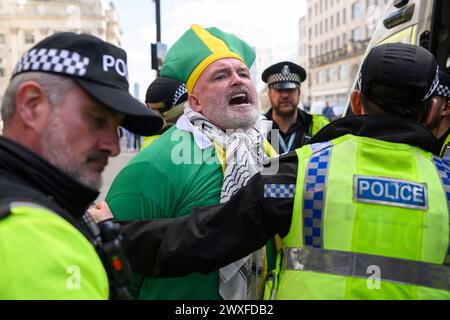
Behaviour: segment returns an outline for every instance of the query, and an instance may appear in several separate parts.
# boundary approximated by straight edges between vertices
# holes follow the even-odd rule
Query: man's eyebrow
[[[228,72],[230,71],[230,67],[226,66],[222,66],[224,67],[220,67],[214,71],[213,70],[212,76],[216,75],[217,73]]]
[[[246,68],[242,67],[238,67],[236,70],[239,72],[243,71],[249,73],[251,72]]]

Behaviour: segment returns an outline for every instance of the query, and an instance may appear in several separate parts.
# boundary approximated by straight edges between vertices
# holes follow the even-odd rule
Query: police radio
[[[123,238],[121,234],[121,228],[119,224],[110,220],[109,221],[105,221],[99,224],[99,229],[102,242],[100,249],[104,265],[112,279],[110,286],[114,286],[110,289],[111,295],[111,299],[131,299],[126,287],[131,281],[132,279],[131,271],[131,267],[127,259],[122,246]]]

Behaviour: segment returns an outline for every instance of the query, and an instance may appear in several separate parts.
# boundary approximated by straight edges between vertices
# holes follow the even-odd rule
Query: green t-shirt
[[[153,142],[149,148],[145,148],[130,161],[116,177],[108,193],[106,200],[117,220],[144,220],[156,218],[173,218],[189,214],[191,209],[195,207],[212,205],[220,203],[220,196],[223,179],[223,174],[213,146],[203,150],[197,146],[191,133],[180,130],[174,126]],[[182,299],[220,299],[218,271],[205,275],[195,273],[183,278],[151,279],[135,274],[133,283],[129,288],[133,297],[137,299],[165,299],[169,300]]]

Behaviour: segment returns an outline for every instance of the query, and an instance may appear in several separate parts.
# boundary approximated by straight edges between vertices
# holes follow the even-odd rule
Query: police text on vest
[[[428,190],[426,184],[416,183],[409,181],[389,178],[369,176],[362,176],[354,175],[354,200],[358,202],[384,205],[424,210],[428,210]]]

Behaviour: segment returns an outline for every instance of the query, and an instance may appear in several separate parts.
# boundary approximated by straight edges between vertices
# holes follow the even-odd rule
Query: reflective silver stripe
[[[450,170],[449,166],[450,164],[449,162],[439,158],[435,156],[433,156],[433,161],[438,172],[439,177],[440,177],[446,196],[447,200],[447,207],[449,214],[449,236],[447,252],[444,263],[447,265],[450,265]]]
[[[18,207],[22,207],[35,208],[47,210],[51,211],[51,210],[43,206],[39,205],[35,203],[27,202],[15,201],[13,201],[8,203],[0,205],[0,218],[4,218],[8,216],[12,213],[11,209]]]
[[[368,271],[369,267],[376,266],[380,268],[381,272],[381,280],[399,283],[409,285],[419,286],[442,290],[450,291],[450,268],[446,266],[416,261],[364,254],[311,248],[288,248],[284,250],[286,260],[285,269],[287,270],[310,271],[329,274],[369,279],[374,274]]]
[[[11,209],[17,207],[28,207],[32,208],[41,209],[47,210],[53,212],[53,211],[48,208],[45,207],[35,203],[29,202],[13,201],[15,202],[11,202],[9,205]]]

